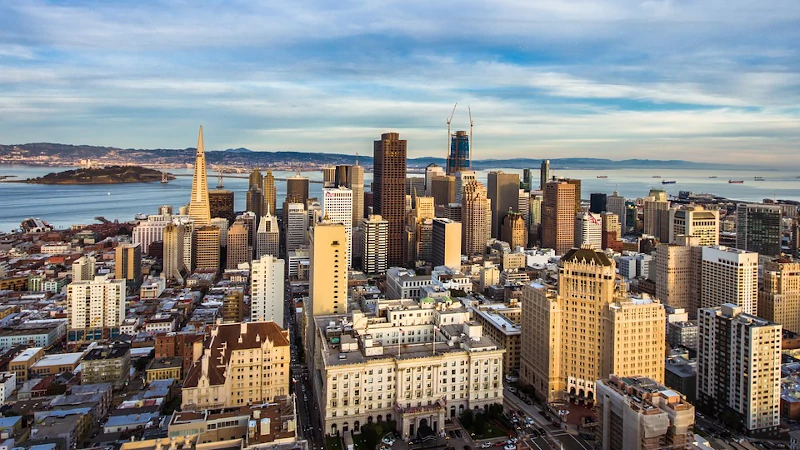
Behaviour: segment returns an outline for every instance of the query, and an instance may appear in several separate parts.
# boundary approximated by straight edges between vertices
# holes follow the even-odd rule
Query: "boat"
[[[652,176],[652,178],[661,178],[661,176],[659,175],[656,175]]]
[[[168,183],[168,179],[167,174],[166,172],[162,172],[162,176],[161,183],[166,184]]]
[[[676,181],[674,180],[662,180],[661,183],[662,185],[671,184],[676,184]]]
[[[755,178],[754,176],[754,181],[765,181],[765,179],[763,177],[757,176]]]
[[[596,178],[601,179],[606,179],[609,177],[605,175],[597,175]]]
[[[707,178],[714,179],[719,178],[716,176],[710,176]]]
[[[728,180],[728,183],[731,184],[742,184],[745,182],[742,180]]]

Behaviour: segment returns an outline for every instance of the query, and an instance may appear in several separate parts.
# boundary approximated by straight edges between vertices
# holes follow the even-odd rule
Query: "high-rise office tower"
[[[782,216],[780,205],[739,204],[736,213],[736,229],[737,233],[736,242],[736,247],[743,250],[753,251],[765,256],[781,256],[782,236],[781,226]]]
[[[541,241],[542,211],[543,196],[541,191],[532,191],[529,200],[529,243],[540,245]]]
[[[434,198],[435,205],[445,205],[454,202],[456,197],[456,190],[455,179],[454,177],[445,175],[446,176],[436,176],[431,181],[431,197]]]
[[[719,211],[715,210],[707,210],[699,205],[684,205],[679,207],[669,209],[669,234],[668,243],[676,242],[677,236],[681,235],[698,237],[700,246],[710,246],[719,244]]]
[[[741,307],[744,313],[757,315],[758,283],[758,253],[720,246],[712,246],[710,247],[702,247],[701,254],[702,262],[700,308],[714,308],[726,303],[732,303]]]
[[[83,255],[72,263],[72,282],[81,281],[90,281],[94,279],[95,275],[95,268],[96,260],[94,256],[90,255]]]
[[[590,206],[589,211],[592,213],[599,214],[607,210],[607,195],[604,193],[590,193]]]
[[[602,217],[598,214],[588,212],[586,213],[578,213],[575,217],[575,231],[574,244],[576,247],[585,244],[590,244],[595,248],[602,249]]]
[[[461,264],[462,224],[448,219],[437,218],[432,220],[431,241],[431,260],[434,267],[441,266],[447,266],[456,270],[461,270]]]
[[[268,254],[252,261],[251,280],[251,308],[250,321],[272,321],[284,328],[284,281],[285,267],[284,260]]]
[[[579,179],[575,179],[565,178],[564,181],[574,186],[575,194],[575,212],[577,213],[581,211],[581,191],[582,181]]]
[[[418,193],[419,194],[423,194],[425,187],[425,179],[422,177],[406,177],[406,188],[405,192],[407,196],[413,196]]]
[[[655,237],[662,242],[668,242],[669,238],[669,210],[670,204],[667,199],[666,192],[662,190],[651,189],[650,193],[643,201],[643,207],[644,233]]]
[[[462,200],[462,217],[463,231],[462,253],[467,255],[484,254],[486,249],[487,242],[491,237],[492,210],[491,201],[487,196],[486,188],[479,181],[473,181],[464,186],[464,192]]]
[[[258,219],[263,215],[264,197],[260,187],[254,187],[249,188],[246,194],[246,210],[253,213]]]
[[[359,165],[357,159],[354,165],[342,165],[336,166],[336,174],[335,185],[347,187],[353,191],[353,225],[360,224],[361,219],[365,217],[364,208],[364,167]]]
[[[459,222],[462,222],[464,217],[463,214],[463,204],[464,200],[462,197],[462,203],[452,203],[445,205],[441,208],[441,213],[439,213],[440,209],[437,207],[437,216],[450,219],[451,220]],[[489,222],[489,228],[491,225]]]
[[[532,179],[533,169],[529,168],[524,168],[523,171],[522,183],[522,187],[526,192],[530,192],[531,190],[535,190],[535,186],[532,185]]]
[[[795,258],[800,258],[800,222],[796,219],[791,227],[790,248],[791,256]]]
[[[405,212],[405,186],[407,141],[399,139],[399,133],[383,133],[380,140],[374,142],[373,191],[374,195],[373,204],[373,214],[381,215],[388,223],[388,263],[390,267],[405,265],[403,254],[403,236]]]
[[[262,211],[275,215],[277,211],[277,191],[275,183],[275,179],[271,169],[268,169],[263,178],[262,190],[264,207],[263,205]]]
[[[656,297],[666,305],[671,307],[684,309],[689,312],[690,318],[695,318],[697,310],[700,305],[700,297],[702,270],[702,250],[699,244],[699,238],[691,236],[678,236],[675,243],[669,244],[659,244],[656,248],[654,259],[656,269],[655,273]]]
[[[222,303],[222,324],[235,323],[240,323],[244,321],[245,308],[244,301],[244,294],[242,290],[234,290],[224,295]]]
[[[194,222],[190,220],[183,223],[184,229],[183,257],[184,265],[189,273],[196,268],[197,245],[196,240],[197,236],[194,232],[196,228]]]
[[[475,171],[469,170],[463,170],[456,173],[455,178],[455,203],[461,203],[463,195],[463,189],[465,185],[472,181],[477,181],[477,176]]]
[[[616,214],[618,218],[621,230],[621,234],[617,236],[620,240],[627,232],[626,217],[626,211],[625,198],[619,195],[618,191],[615,190],[613,194],[607,197],[606,206],[607,211]]]
[[[501,227],[500,239],[508,243],[513,250],[518,246],[525,248],[527,247],[528,232],[523,215],[520,213],[512,211],[508,211],[502,220]]]
[[[211,225],[199,227],[194,230],[195,256],[195,267],[199,269],[211,269],[220,270],[220,229]],[[230,241],[228,247],[230,250]]]
[[[518,202],[515,211],[519,212],[523,217],[525,223],[526,229],[526,233],[530,226],[530,192],[526,191],[523,189],[519,189],[518,194]]]
[[[432,163],[426,167],[425,176],[425,196],[432,196],[432,181],[434,177],[446,175],[445,170],[436,164]]]
[[[601,214],[602,235],[601,242],[601,249],[611,249],[620,252],[622,251],[621,232],[621,227],[619,223],[619,219],[617,215],[611,212],[606,211]]]
[[[229,227],[230,222],[225,218],[211,218],[211,225],[217,227],[220,231],[220,247],[227,247],[227,235]]]
[[[469,137],[466,131],[456,131],[451,137],[450,151],[447,159],[446,174],[453,176],[460,171],[465,170],[470,170],[470,148]]]
[[[333,223],[340,223],[345,226],[346,234],[346,243],[348,248],[347,267],[352,267],[353,232],[352,211],[353,194],[350,189],[343,187],[327,187],[323,189],[323,216]]]
[[[187,272],[183,259],[183,246],[185,238],[184,233],[184,226],[170,223],[164,228],[163,249],[163,276],[166,281],[175,280],[182,281]]]
[[[323,187],[336,187],[336,167],[332,166],[322,168],[323,180]]]
[[[362,260],[362,269],[365,274],[380,274],[385,273],[388,268],[387,263],[387,258],[388,222],[378,215],[371,215],[367,218],[362,219],[361,227],[362,229],[362,242],[359,243],[361,248]]]
[[[575,205],[575,186],[563,181],[552,181],[545,184],[542,208],[542,246],[554,249],[557,254],[564,254],[574,247]]]
[[[279,256],[280,236],[280,232],[278,224],[277,217],[268,212],[261,220],[257,231],[256,240],[256,244],[255,259],[259,259],[265,255]]]
[[[263,183],[263,176],[258,167],[254,167],[249,176],[248,188],[254,188],[262,189]]]
[[[697,395],[697,405],[699,410],[718,417],[730,416],[739,422],[748,432],[776,430],[780,422],[780,405],[781,351],[782,333],[781,326],[747,313],[740,306],[726,303],[716,307],[700,309],[698,318]]]
[[[248,242],[248,229],[245,224],[238,220],[228,229],[227,259],[226,264],[226,269],[237,269],[239,264],[251,262],[252,257],[252,250]]]
[[[287,186],[286,201],[290,203],[300,203],[305,204],[309,197],[309,179],[300,175],[299,171],[298,173],[288,178],[286,182]]]
[[[763,268],[762,277],[762,282],[759,289],[758,306],[758,316],[781,325],[785,329],[795,333],[800,333],[800,261],[781,258],[766,263]]]
[[[414,215],[417,220],[422,219],[430,218],[431,219],[435,217],[435,205],[433,197],[423,197],[419,196],[421,197],[416,197],[415,202]]]
[[[306,308],[313,317],[321,315],[342,314],[347,313],[348,289],[348,272],[347,265],[349,250],[347,243],[347,233],[344,225],[324,220],[311,228],[311,252],[309,264],[310,270],[309,295],[311,302],[311,308]]]
[[[308,223],[310,227],[313,227],[323,219],[323,208],[321,203],[315,198],[312,198],[306,201],[306,210],[308,218]]]
[[[492,204],[492,237],[500,237],[500,225],[502,224],[503,218],[509,211],[514,211],[518,208],[519,188],[519,174],[511,174],[500,171],[498,172],[490,172],[488,175],[488,182],[487,195]]]
[[[557,294],[552,286],[534,283],[524,286],[522,294],[521,380],[535,388],[537,396],[552,401],[570,395],[578,401],[594,401],[597,397],[595,382],[616,373],[619,377],[644,376],[663,383],[664,375],[664,350],[666,319],[664,307],[659,302],[646,298],[633,298],[617,287],[615,265],[603,252],[585,246],[571,250],[559,260]]]
[[[210,218],[224,218],[231,222],[235,219],[234,208],[234,192],[222,189],[209,190],[210,214]]]
[[[138,287],[141,280],[141,263],[142,257],[141,246],[138,244],[123,243],[118,245],[115,250],[115,278],[120,279],[125,278],[128,286],[134,287]]]
[[[551,181],[550,170],[550,160],[543,160],[540,166],[540,182],[539,189],[543,191],[545,190],[545,187],[548,182]]]
[[[257,223],[260,218],[256,216],[253,212],[247,211],[236,217],[236,221],[240,222],[247,228],[248,234],[248,244],[252,249],[255,245],[256,241]]]
[[[67,286],[67,296],[68,340],[72,342],[90,340],[112,339],[117,337],[120,333],[120,326],[125,318],[126,282],[125,278],[113,279],[108,275],[95,276],[94,280],[74,281]]]
[[[306,233],[308,229],[308,216],[305,209],[305,205],[301,203],[289,203],[285,205],[286,227],[286,250],[287,254],[296,250],[302,247],[306,244]]]
[[[210,206],[208,192],[208,187],[202,125],[200,126],[196,156],[192,186],[192,192],[188,210],[190,218],[194,221],[196,226],[202,226],[210,224]]]

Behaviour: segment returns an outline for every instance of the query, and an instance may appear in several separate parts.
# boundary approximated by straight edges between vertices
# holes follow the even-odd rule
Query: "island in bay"
[[[82,168],[58,172],[49,173],[41,177],[28,179],[23,182],[37,184],[75,185],[92,184],[112,184],[135,183],[164,181],[164,179],[171,180],[175,179],[174,175],[167,173],[165,177],[163,172],[158,170],[136,166],[123,166],[115,165],[98,168]]]

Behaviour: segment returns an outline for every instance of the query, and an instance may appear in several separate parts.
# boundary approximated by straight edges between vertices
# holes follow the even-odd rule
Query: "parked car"
[[[545,436],[546,434],[546,430],[543,428],[538,428],[538,432],[541,436]]]
[[[480,448],[484,449],[492,447],[492,444],[488,442],[487,442],[480,444]]]
[[[513,444],[508,444],[503,447],[504,450],[517,450],[517,446]]]
[[[382,439],[382,443],[388,445],[388,446],[392,446],[394,443],[394,439],[388,436],[387,436]]]

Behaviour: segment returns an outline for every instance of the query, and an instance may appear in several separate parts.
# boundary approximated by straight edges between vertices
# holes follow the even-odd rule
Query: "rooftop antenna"
[[[358,152],[356,152],[355,163],[356,166],[358,166],[358,156],[359,156]]]
[[[469,143],[469,167],[471,172],[472,168],[473,146],[474,145],[473,136],[473,121],[471,115],[471,110],[469,104],[468,106],[468,110],[470,126]]]
[[[457,105],[457,103],[455,103],[452,111],[450,117],[446,120],[447,126],[447,146],[446,161],[449,157],[450,149],[450,142],[451,136],[450,132],[451,122],[455,112]]]

